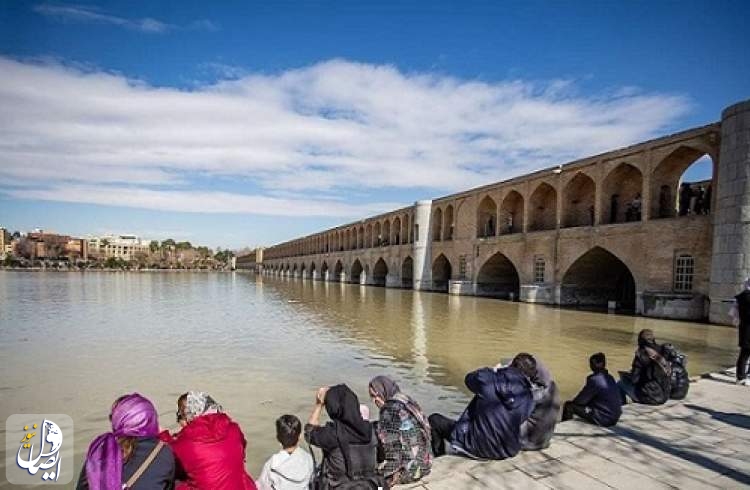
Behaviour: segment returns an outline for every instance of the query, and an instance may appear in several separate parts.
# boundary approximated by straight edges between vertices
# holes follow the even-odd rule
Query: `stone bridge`
[[[515,178],[432,200],[419,201],[410,206],[272,246],[263,251],[263,273],[310,279],[493,297],[548,304],[628,310],[648,316],[727,323],[731,299],[750,268],[750,100],[725,109],[721,121]],[[699,160],[712,162],[712,179],[701,182],[686,182],[683,178],[686,169]]]

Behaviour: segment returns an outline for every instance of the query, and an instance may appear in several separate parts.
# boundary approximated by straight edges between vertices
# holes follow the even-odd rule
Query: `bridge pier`
[[[340,272],[338,280],[342,283],[346,283],[347,281],[347,276],[345,272]]]
[[[311,278],[313,281],[317,281],[320,280],[320,276],[318,271],[317,270],[313,270],[311,274]]]
[[[400,277],[395,274],[387,273],[386,278],[385,287],[392,288],[402,288],[402,282]]]
[[[713,241],[709,293],[711,303],[709,315],[710,322],[731,324],[729,312],[733,302],[733,296],[739,292],[742,283],[750,274],[750,99],[727,108],[722,112],[720,158],[716,196],[716,208],[713,220]]]
[[[473,282],[468,280],[454,280],[450,279],[448,286],[448,294],[453,295],[463,295],[470,296],[475,295],[475,287]]]

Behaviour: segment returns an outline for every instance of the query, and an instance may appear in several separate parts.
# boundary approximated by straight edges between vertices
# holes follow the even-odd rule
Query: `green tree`
[[[177,242],[176,245],[176,249],[181,250],[188,250],[192,248],[191,242],[187,241],[183,241],[181,242]]]
[[[164,248],[171,246],[174,247],[176,244],[174,240],[170,238],[161,242],[161,247]]]
[[[149,245],[149,248],[152,254],[158,251],[160,247],[160,245],[158,241],[156,240],[152,240]]]

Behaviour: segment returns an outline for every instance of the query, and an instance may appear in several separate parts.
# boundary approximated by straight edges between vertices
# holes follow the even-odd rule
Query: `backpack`
[[[689,376],[686,367],[687,363],[687,359],[686,355],[678,350],[674,345],[668,343],[662,345],[662,356],[671,364],[671,387],[670,398],[680,400],[685,398],[689,389]]]

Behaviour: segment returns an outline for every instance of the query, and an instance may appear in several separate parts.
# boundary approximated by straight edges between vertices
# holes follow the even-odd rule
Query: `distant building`
[[[87,239],[88,245],[91,255],[100,258],[118,258],[127,261],[136,260],[139,255],[148,255],[150,251],[149,243],[134,235],[127,234],[125,235],[109,235],[100,237],[96,237]]]
[[[70,262],[74,262],[80,260],[88,261],[88,245],[87,240],[38,230],[33,232],[28,233],[25,238],[25,244],[19,252],[31,260],[66,260]]]
[[[252,270],[256,272],[261,272],[263,268],[263,254],[264,248],[260,247],[236,257],[235,266],[236,269],[245,270]]]
[[[4,258],[7,253],[12,253],[12,236],[8,230],[4,228],[0,227],[0,258]]]

